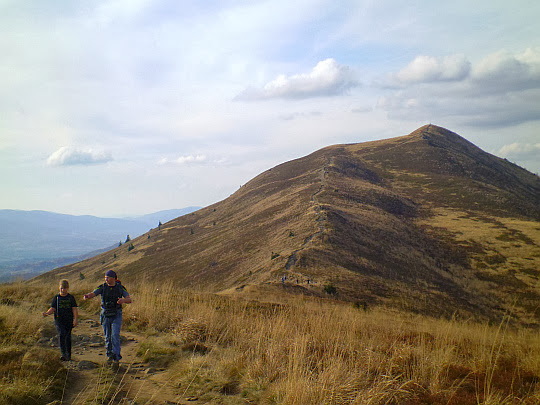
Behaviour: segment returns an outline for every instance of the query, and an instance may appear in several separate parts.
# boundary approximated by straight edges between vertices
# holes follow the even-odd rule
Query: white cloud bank
[[[500,93],[504,92],[530,89],[535,88],[540,88],[540,48],[528,48],[523,53],[514,55],[506,51],[502,51],[489,55],[477,64],[471,72],[471,79],[475,83],[478,90],[482,89]]]
[[[466,59],[464,55],[450,55],[443,58],[438,58],[430,56],[418,56],[404,68],[394,75],[390,75],[390,82],[399,85],[414,83],[421,83],[443,81],[457,81],[462,80],[469,75],[471,68],[471,63]]]
[[[334,59],[330,58],[325,60],[318,62],[311,72],[289,76],[281,75],[261,88],[248,88],[234,98],[235,100],[248,101],[276,99],[303,99],[317,97],[325,97],[343,94],[348,90],[359,85],[351,68],[347,66],[341,65]]]
[[[71,147],[62,147],[49,156],[47,160],[47,165],[55,167],[62,166],[87,165],[94,165],[103,164],[113,160],[111,154],[101,151],[97,151],[90,149],[83,150]]]
[[[513,54],[505,51],[501,51],[491,54],[474,64],[468,61],[464,56],[452,55],[442,58],[419,56],[398,72],[387,76],[384,81],[375,84],[383,88],[396,90],[389,94],[379,97],[377,107],[386,111],[390,119],[415,119],[421,121],[429,121],[433,117],[442,118],[453,117],[457,123],[477,127],[505,127],[540,120],[540,110],[537,105],[540,98],[540,48],[530,48],[521,53]]]
[[[529,143],[523,143],[515,142],[515,143],[504,145],[496,154],[502,157],[514,159],[533,159],[540,160],[540,143],[533,144]]]
[[[175,159],[163,158],[159,161],[160,166],[161,165],[170,164],[176,164],[181,165],[197,163],[202,163],[207,161],[207,157],[204,155],[189,155],[185,156],[181,156]]]
[[[489,55],[474,65],[463,55],[450,55],[443,57],[437,57],[422,55],[417,57],[397,73],[391,74],[381,83],[383,87],[402,87],[417,84],[423,84],[441,82],[468,82],[475,90],[484,92],[488,89],[502,92],[540,87],[540,48],[529,48],[520,54],[512,54],[506,51],[500,51]]]

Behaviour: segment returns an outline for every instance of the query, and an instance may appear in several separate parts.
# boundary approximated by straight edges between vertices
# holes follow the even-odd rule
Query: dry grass
[[[44,301],[48,289],[39,287],[31,288],[21,282],[10,285],[2,285],[0,297],[1,301],[0,310],[0,404],[25,405],[23,404],[36,405],[49,403],[52,399],[61,397],[65,382],[66,372],[62,366],[57,352],[39,346],[35,343],[41,336],[51,334],[51,326],[44,323],[41,312],[48,308]]]
[[[413,316],[376,308],[367,312],[352,305],[303,297],[289,298],[286,303],[267,303],[178,290],[170,284],[127,285],[135,302],[126,307],[124,317],[127,328],[147,334],[148,338],[139,348],[140,357],[156,367],[167,367],[167,384],[181,399],[194,398],[210,403],[315,404],[534,404],[540,400],[540,333],[536,330],[512,329],[506,319],[494,326]],[[22,353],[38,349],[31,344],[33,327],[39,329],[39,319],[35,319],[35,326],[24,329],[15,327],[29,314],[17,313],[20,302],[17,298],[10,306],[0,306],[3,330],[9,330],[18,338],[3,343],[0,353],[2,364],[10,364],[2,375],[12,378],[10,387],[3,385],[0,394],[5,396],[15,385],[30,398],[40,397],[29,386],[53,386],[49,379],[54,372],[34,376],[43,378],[41,383],[28,383],[28,378],[13,374],[14,362],[29,356]],[[92,287],[81,282],[72,289],[77,298]],[[1,286],[0,297],[5,297],[4,292],[14,286]],[[19,316],[19,320],[7,323],[7,318]],[[47,300],[36,297],[39,306]],[[60,377],[62,365],[49,362],[56,365]],[[28,340],[23,346],[15,340]]]
[[[434,230],[448,233],[451,243],[467,251],[472,272],[460,274],[459,280],[478,291],[489,290],[491,294],[496,296],[499,304],[522,322],[537,326],[540,322],[540,292],[539,288],[540,268],[540,232],[538,222],[476,214],[452,209],[436,209],[432,217],[425,219],[422,223]]]
[[[241,399],[261,403],[298,404],[365,404],[402,403],[451,404],[536,403],[540,398],[540,337],[537,331],[509,330],[506,319],[498,327],[409,316],[383,310],[363,311],[352,306],[304,298],[298,298],[285,305],[238,300],[211,295],[183,292],[165,285],[155,286],[145,285],[134,289],[135,302],[126,311],[126,319],[131,328],[149,331],[155,337],[146,349],[147,360],[167,356],[171,379],[180,395],[198,397],[205,400],[228,398],[230,403]]]

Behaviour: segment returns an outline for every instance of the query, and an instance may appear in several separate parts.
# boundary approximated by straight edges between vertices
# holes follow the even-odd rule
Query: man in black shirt
[[[102,296],[101,313],[101,323],[104,331],[107,354],[108,359],[108,363],[118,363],[122,357],[120,353],[120,333],[122,322],[122,304],[126,304],[131,303],[131,299],[126,289],[119,281],[115,272],[110,270],[105,273],[105,283],[97,287],[94,291],[83,296],[84,300],[91,299],[98,295]]]

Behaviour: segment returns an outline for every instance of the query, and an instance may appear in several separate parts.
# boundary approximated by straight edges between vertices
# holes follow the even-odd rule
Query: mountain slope
[[[339,299],[359,301],[366,305],[385,305],[438,316],[450,316],[455,313],[463,316],[496,319],[516,301],[521,322],[538,324],[540,312],[533,302],[539,298],[538,277],[540,239],[538,229],[540,198],[540,183],[538,177],[510,163],[486,153],[459,136],[442,128],[428,125],[406,136],[361,144],[331,146],[261,173],[226,200],[179,218],[136,239],[131,246],[123,246],[92,259],[48,273],[40,279],[78,276],[81,272],[99,281],[105,269],[114,268],[124,279],[133,280],[150,276],[172,281],[180,286],[232,292],[255,298],[285,292],[324,295],[335,292]]]

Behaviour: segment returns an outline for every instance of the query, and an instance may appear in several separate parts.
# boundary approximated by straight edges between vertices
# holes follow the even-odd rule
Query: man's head
[[[105,282],[110,286],[114,286],[116,283],[117,277],[116,273],[112,270],[108,270],[105,274]]]

